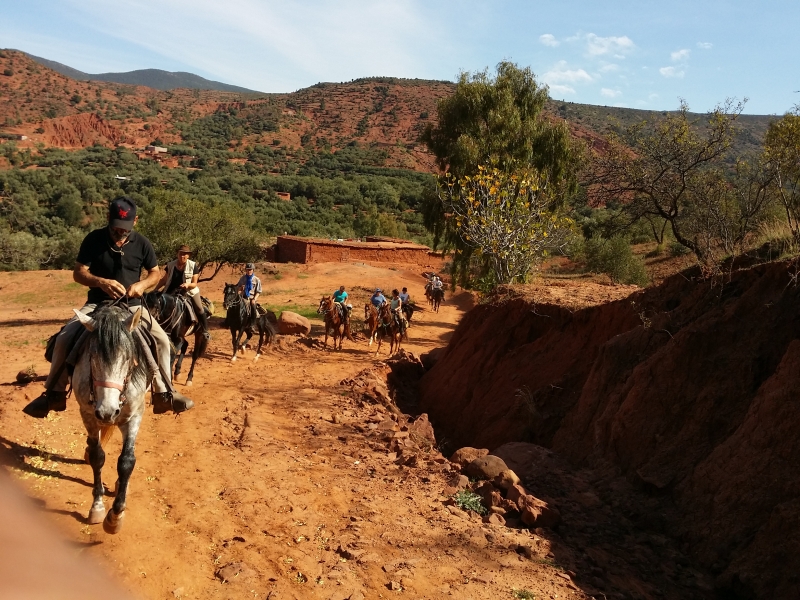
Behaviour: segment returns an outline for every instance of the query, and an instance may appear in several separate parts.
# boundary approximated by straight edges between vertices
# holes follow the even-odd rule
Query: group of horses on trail
[[[191,386],[196,360],[205,353],[208,343],[184,296],[151,291],[143,296],[143,305],[134,312],[116,305],[100,306],[91,316],[75,311],[77,317],[89,333],[79,347],[72,376],[72,386],[87,433],[86,461],[91,465],[93,473],[93,500],[88,517],[89,524],[102,523],[105,531],[112,534],[120,532],[124,518],[128,485],[135,463],[134,446],[145,408],[145,394],[158,368],[141,341],[141,331],[137,332],[145,309],[161,325],[171,341],[170,371],[173,380],[178,377],[188,346],[187,338],[194,336],[192,360],[186,383]],[[235,285],[226,283],[223,291],[226,325],[232,336],[233,362],[257,330],[259,341],[254,360],[258,360],[264,343],[271,344],[276,334],[268,312],[251,307],[251,303],[241,296]],[[370,303],[365,304],[364,321],[370,345],[377,340],[377,355],[384,337],[390,338],[390,355],[399,351],[403,339],[408,340],[407,325],[416,307],[410,304],[404,306],[406,319],[398,318],[387,301],[377,308]],[[332,333],[334,349],[341,350],[344,336],[353,341],[348,310],[329,296],[321,299],[318,310],[325,322],[325,344]],[[111,508],[107,513],[103,500],[106,491],[101,476],[105,458],[103,447],[111,437],[114,427],[119,427],[123,437],[122,449],[117,464],[118,477]],[[442,298],[433,289],[428,301],[437,311]],[[208,318],[213,312],[213,306],[204,298],[204,309]]]

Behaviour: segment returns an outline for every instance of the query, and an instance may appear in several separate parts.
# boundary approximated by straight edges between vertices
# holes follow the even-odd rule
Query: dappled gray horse
[[[88,517],[88,522],[94,524],[102,522],[106,533],[118,533],[122,527],[128,485],[135,463],[134,447],[145,407],[145,392],[153,376],[142,348],[132,333],[140,322],[141,308],[134,313],[115,307],[97,309],[92,317],[75,311],[77,317],[90,333],[77,361],[72,378],[73,389],[87,433],[87,457],[93,471],[93,501]],[[104,490],[101,473],[105,460],[103,445],[111,436],[114,427],[119,427],[123,437],[122,450],[117,462],[118,481],[116,487],[116,497],[107,515],[103,500]]]

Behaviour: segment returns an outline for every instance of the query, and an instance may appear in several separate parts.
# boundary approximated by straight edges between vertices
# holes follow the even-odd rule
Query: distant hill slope
[[[343,83],[322,83],[287,94],[265,94],[181,88],[163,91],[148,86],[82,79],[86,75],[57,63],[37,61],[21,51],[0,50],[0,130],[29,137],[18,147],[82,148],[94,144],[140,148],[149,144],[230,151],[232,157],[255,147],[286,151],[286,169],[296,170],[316,156],[345,149],[362,154],[374,166],[436,172],[435,160],[418,138],[427,124],[436,119],[437,101],[452,94],[456,86],[451,82],[385,77],[365,78]],[[552,119],[566,119],[574,136],[595,147],[602,146],[604,137],[643,120],[652,120],[667,113],[553,101],[546,108]],[[742,115],[739,120],[741,129],[734,143],[732,158],[759,150],[767,126],[774,116]],[[59,66],[60,72],[46,65]]]
[[[164,91],[182,88],[221,91],[243,93],[260,93],[256,91],[241,87],[210,80],[188,72],[170,72],[158,69],[145,69],[126,72],[91,74],[83,72],[58,62],[28,54],[31,59],[67,77],[81,81],[101,81],[144,86]]]

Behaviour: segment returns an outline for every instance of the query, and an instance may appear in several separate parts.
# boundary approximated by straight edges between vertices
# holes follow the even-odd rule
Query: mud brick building
[[[355,240],[329,240],[288,236],[277,236],[274,258],[276,262],[312,263],[331,262],[372,262],[427,265],[438,266],[442,261],[441,254],[434,252],[428,247],[403,240],[389,241],[370,241],[362,242]]]

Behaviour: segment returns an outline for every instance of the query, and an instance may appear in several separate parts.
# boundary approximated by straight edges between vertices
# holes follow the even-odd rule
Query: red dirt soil
[[[208,358],[199,361],[193,388],[178,387],[192,396],[198,406],[180,417],[146,414],[137,443],[137,462],[130,486],[126,525],[117,537],[85,522],[91,498],[91,470],[82,460],[86,436],[72,400],[67,411],[40,421],[24,416],[20,409],[43,389],[40,380],[24,387],[13,382],[18,371],[31,367],[41,375],[48,369],[42,357],[43,341],[70,316],[70,309],[81,305],[86,294],[67,272],[0,273],[0,326],[4,332],[0,355],[0,462],[36,501],[40,517],[69,541],[72,553],[104,567],[133,595],[144,598],[378,598],[399,593],[411,598],[497,598],[510,596],[512,588],[531,590],[539,598],[588,598],[570,570],[583,550],[569,548],[553,533],[485,524],[473,515],[444,506],[441,493],[454,469],[433,447],[421,452],[412,466],[399,465],[378,433],[395,430],[406,421],[394,407],[369,402],[338,383],[370,367],[381,377],[387,371],[364,342],[345,342],[342,353],[321,350],[321,322],[314,320],[311,347],[290,336],[280,337],[274,348],[254,364],[251,353],[231,365],[229,336],[216,316]],[[372,288],[406,286],[421,299],[424,280],[417,271],[346,264],[282,265],[259,269],[269,306],[316,307],[320,297],[344,283],[351,290],[357,320]],[[459,317],[473,304],[471,295],[462,294],[446,301],[439,313],[417,313],[406,348],[419,354],[446,344]],[[223,285],[240,275],[225,271],[202,289],[219,304]],[[119,435],[110,442],[104,480],[113,485]]]
[[[713,590],[723,598],[800,598],[800,480],[796,466],[800,463],[800,349],[799,288],[792,284],[793,265],[774,263],[736,272],[724,283],[695,279],[697,272],[688,271],[667,279],[663,284],[605,304],[576,309],[528,289],[507,292],[467,313],[434,367],[422,378],[419,410],[429,413],[439,438],[449,439],[453,447],[464,445],[493,448],[512,441],[527,441],[546,446],[576,465],[593,469],[601,497],[616,498],[617,475],[651,497],[637,508],[628,506],[626,517],[646,530],[663,532],[691,557],[691,562],[712,574]],[[573,542],[591,534],[573,529]]]

